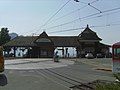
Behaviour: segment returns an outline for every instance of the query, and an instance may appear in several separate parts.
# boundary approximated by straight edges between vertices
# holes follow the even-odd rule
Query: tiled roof
[[[79,37],[75,36],[49,36],[49,37],[52,41],[54,44],[54,46],[58,47],[61,46],[61,47],[64,46],[71,47],[78,46],[79,45],[79,41],[78,43],[77,38]],[[4,45],[5,46],[24,46],[22,47],[27,46],[37,46],[37,44],[33,42],[39,37],[35,36],[33,36],[29,37],[31,36],[27,37],[20,36],[18,37],[17,37]]]
[[[48,45],[46,44],[50,45],[50,44],[55,46],[58,47],[76,47],[80,45],[80,41],[86,40],[88,41],[92,41],[96,40],[98,41],[102,40],[102,39],[98,37],[96,33],[90,29],[88,25],[87,25],[86,29],[80,34],[77,36],[48,36],[45,31],[38,36],[29,36],[25,37],[21,36],[17,37],[4,45],[5,46],[24,46],[22,47],[27,46],[31,46],[44,45]]]
[[[79,46],[79,43],[77,39],[79,38],[76,36],[52,36],[50,37],[54,43],[54,46],[61,47],[59,46],[63,47],[61,46],[65,47],[63,46],[70,47]]]
[[[37,37],[27,36],[26,37],[22,36],[19,36],[15,38],[10,41],[3,46],[19,46],[17,47],[22,46],[35,46],[36,44],[32,42],[34,41],[38,38]]]
[[[111,47],[111,45],[103,44],[104,43],[99,43],[99,47],[106,48],[107,47]]]
[[[44,30],[38,37],[37,39],[32,42],[38,45],[45,45],[49,46],[50,45],[54,45],[53,41],[51,39],[46,33]]]
[[[84,31],[80,34],[79,35],[79,39],[82,40],[103,40],[97,36],[96,32],[92,31],[89,27],[88,24]]]

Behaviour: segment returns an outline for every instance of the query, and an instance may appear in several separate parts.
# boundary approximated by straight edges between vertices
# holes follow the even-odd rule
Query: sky
[[[91,29],[95,32],[96,32],[99,37],[102,38],[102,42],[106,44],[112,44],[117,42],[120,41],[120,0],[78,0],[81,2],[76,2],[73,0],[25,0],[0,0],[0,28],[7,27],[10,33],[16,33],[19,35],[29,36],[34,35],[38,35],[42,33],[44,30],[50,36],[58,36],[56,35],[63,36],[76,36],[80,34],[88,24]],[[59,11],[58,12],[58,13],[55,12]]]

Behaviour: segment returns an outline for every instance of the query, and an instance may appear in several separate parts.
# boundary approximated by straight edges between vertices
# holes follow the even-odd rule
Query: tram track
[[[89,79],[90,80],[94,81],[95,80],[97,79],[95,79],[94,78],[94,77],[97,78],[96,77],[100,78],[98,77],[104,77],[105,79],[106,76],[110,76],[111,78],[112,74],[101,72],[103,71],[100,72],[96,70],[94,70],[93,66],[88,66],[90,65],[83,64],[80,62],[81,63],[76,63],[73,65],[67,66],[69,67],[63,68],[63,67],[59,69],[59,68],[54,69],[56,68],[49,69],[54,71],[57,72],[58,72],[63,75],[72,77],[73,78],[77,80],[79,80],[85,83],[88,83]],[[87,67],[91,67],[87,69],[86,68],[84,69],[80,69],[83,68],[86,66]],[[86,77],[85,78],[81,78],[81,74],[82,74],[82,77]],[[79,72],[83,72],[84,73],[77,73]],[[78,66],[83,66],[81,68]],[[92,80],[91,77],[93,78],[93,80]],[[93,70],[92,71],[92,72],[89,71]],[[90,77],[87,76],[88,74],[89,76]]]
[[[62,74],[49,69],[44,69],[56,75],[62,77],[60,78],[64,78],[72,82],[75,82],[71,84],[76,85],[82,85],[88,88],[93,89],[93,88],[87,85],[82,82],[79,81],[67,76],[63,75]],[[76,83],[78,84],[73,84]]]
[[[49,80],[54,83],[61,86],[66,88],[68,90],[72,89],[70,88],[71,84],[67,85],[64,84],[57,80],[59,78],[55,79],[55,77],[53,78],[54,77],[48,74],[50,73],[47,73],[42,70],[32,70],[35,72],[39,75],[46,79],[47,80]],[[60,78],[59,80],[61,80]],[[62,82],[63,82],[63,81],[62,80]],[[66,81],[65,80],[65,82],[66,82]]]
[[[65,69],[61,71],[60,69],[60,72],[58,68],[58,70],[54,68],[51,67],[51,69],[43,68],[45,69],[36,69],[32,70],[37,73],[36,74],[41,76],[42,77],[46,78],[46,80],[48,80],[55,84],[56,86],[56,84],[66,88],[66,90],[71,90],[71,87],[75,86],[79,86],[80,85],[90,89],[87,90],[94,90],[92,89],[94,88],[90,86],[82,82],[84,81],[80,78],[78,78],[78,73],[77,75],[77,79],[75,76],[71,75],[68,75],[79,71],[78,67],[77,69],[75,68],[79,66],[74,66],[76,67],[66,67],[66,69],[64,68]],[[87,89],[80,88],[82,87],[76,87],[81,90],[85,90]],[[71,72],[72,70],[76,72]],[[71,71],[70,72],[70,73],[67,72]]]
[[[90,90],[94,89],[93,88],[79,81],[67,76],[63,75],[62,74],[49,69],[45,69],[41,70],[35,70],[36,72],[45,78],[46,78],[57,84],[61,85],[65,87],[70,90],[71,88],[70,87],[78,85],[81,85],[90,89]],[[85,90],[83,88],[77,87],[81,90]]]

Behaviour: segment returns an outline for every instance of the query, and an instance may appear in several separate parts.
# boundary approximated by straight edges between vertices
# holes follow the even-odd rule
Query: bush
[[[100,84],[96,85],[96,89],[94,90],[120,90],[120,81],[119,83],[120,79],[120,73],[116,73],[118,74],[113,74],[114,76],[118,81],[119,82],[113,82],[104,84]]]
[[[120,90],[120,84],[118,83],[110,83],[108,84],[101,84],[96,86],[96,90]]]

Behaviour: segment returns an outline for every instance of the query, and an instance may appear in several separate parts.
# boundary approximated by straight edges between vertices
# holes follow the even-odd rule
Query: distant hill
[[[9,33],[9,35],[11,38],[12,39],[13,39],[19,35],[16,33]]]

